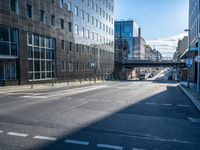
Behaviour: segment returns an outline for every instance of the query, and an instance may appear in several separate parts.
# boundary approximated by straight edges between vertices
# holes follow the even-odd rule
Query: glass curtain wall
[[[28,53],[29,69],[28,76],[30,81],[33,80],[41,80],[50,79],[55,77],[55,58],[56,56],[55,51],[56,47],[55,42],[55,38],[51,38],[34,34],[30,33],[29,32],[27,36],[28,44]]]

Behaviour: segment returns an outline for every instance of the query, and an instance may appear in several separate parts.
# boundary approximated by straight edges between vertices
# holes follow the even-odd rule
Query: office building
[[[127,20],[129,21],[115,21],[115,37],[114,35],[115,41],[115,48],[114,46],[115,52],[115,70],[113,74],[115,79],[123,79],[121,80],[131,79],[135,77],[135,70],[131,69],[127,69],[123,68],[124,67],[119,64],[123,64],[126,61],[130,61],[135,60],[136,53],[137,53],[140,47],[140,42],[139,42],[134,38],[139,37],[140,33],[140,29],[138,25],[132,20]]]
[[[130,21],[115,21],[115,61],[120,61],[122,57],[125,60],[134,60],[134,37],[138,37],[139,35],[139,26],[132,20],[128,20]],[[122,51],[123,48],[123,53]]]
[[[53,81],[54,80],[62,81],[67,80],[90,80],[96,78],[103,78],[105,74],[109,74],[113,71],[114,63],[114,20],[113,16],[114,12],[114,0],[102,0],[98,1],[90,0],[37,0],[1,0],[0,3],[0,85],[7,85],[28,84],[32,82],[40,83]]]
[[[184,36],[183,39],[179,39],[178,44],[176,50],[176,54],[175,58],[176,56],[176,61],[181,61],[182,60],[181,57],[183,53],[187,50],[188,46],[188,36]]]
[[[200,27],[200,18],[199,20],[200,13],[199,8],[200,10],[200,0],[189,0],[189,28],[187,29],[188,33],[188,38],[189,42],[188,49],[181,55],[181,59],[186,59],[186,62],[189,62],[189,64],[187,64],[188,68],[188,81],[192,82],[197,83],[198,70],[197,67],[198,66],[196,62],[194,61],[196,56],[198,55],[198,48],[200,44],[199,45]]]

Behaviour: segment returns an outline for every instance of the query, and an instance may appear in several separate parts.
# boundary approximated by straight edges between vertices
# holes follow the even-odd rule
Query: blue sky
[[[184,29],[188,27],[188,10],[189,0],[115,0],[115,19],[118,20],[124,19],[124,20],[128,19],[132,19],[136,21],[137,23],[141,28],[143,37],[147,40],[157,38],[165,38],[180,34],[184,31]]]

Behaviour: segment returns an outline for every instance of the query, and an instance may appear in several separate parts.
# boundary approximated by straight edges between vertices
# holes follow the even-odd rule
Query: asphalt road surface
[[[74,89],[59,89],[28,92],[10,93],[0,95],[0,150],[25,150],[29,149],[38,150],[129,150],[200,150],[200,113],[179,88],[177,84],[172,82],[152,81],[131,81],[129,82],[111,82],[103,84],[82,87]]]

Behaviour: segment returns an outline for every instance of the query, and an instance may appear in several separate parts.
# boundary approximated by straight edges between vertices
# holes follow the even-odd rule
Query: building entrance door
[[[0,80],[4,80],[5,76],[4,78],[4,62],[2,61],[0,61]]]

